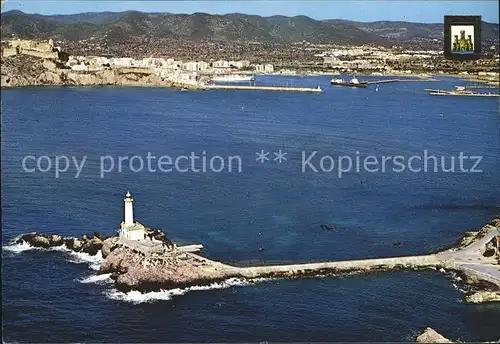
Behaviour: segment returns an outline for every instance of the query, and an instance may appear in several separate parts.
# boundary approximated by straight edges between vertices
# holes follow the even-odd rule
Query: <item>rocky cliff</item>
[[[175,86],[170,82],[164,81],[152,73],[136,72],[132,69],[125,70],[113,69],[108,68],[103,70],[88,72],[73,71],[67,68],[56,60],[43,59],[30,56],[19,55],[11,57],[4,58],[0,61],[1,79],[1,87],[15,87],[49,85],[64,85],[87,86],[107,85],[130,86],[164,86],[168,87]]]

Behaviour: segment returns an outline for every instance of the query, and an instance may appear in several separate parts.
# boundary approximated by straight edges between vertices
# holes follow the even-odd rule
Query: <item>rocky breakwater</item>
[[[111,236],[105,237],[96,232],[92,235],[84,235],[80,238],[72,237],[64,238],[60,235],[56,234],[44,234],[33,232],[32,233],[26,234],[20,237],[16,242],[16,244],[27,244],[32,247],[48,249],[58,247],[64,247],[75,252],[79,252],[86,253],[90,255],[96,255],[105,247],[110,247],[119,238],[116,236]]]
[[[84,252],[92,255],[101,252],[104,260],[100,267],[100,274],[109,273],[120,291],[138,290],[142,292],[199,285],[205,285],[234,277],[248,279],[263,278],[297,278],[372,272],[381,270],[443,268],[456,271],[457,275],[464,276],[461,281],[474,285],[469,296],[469,302],[489,301],[494,299],[500,285],[500,273],[497,261],[498,251],[497,239],[500,234],[500,220],[494,220],[461,244],[457,247],[437,253],[426,255],[323,262],[297,264],[243,267],[237,267],[210,260],[194,253],[185,252],[173,244],[162,231],[148,228],[146,240],[134,241],[115,236],[104,238],[98,235],[63,239],[56,235],[46,235],[34,233],[23,236],[18,240],[34,246],[47,248],[64,244],[67,248],[77,252]],[[485,294],[471,296],[476,292],[489,292]]]
[[[300,278],[330,275],[341,275],[374,271],[397,269],[422,269],[436,266],[440,263],[433,255],[425,256],[403,257],[315,263],[303,264],[279,265],[248,267],[237,267],[210,260],[199,255],[182,251],[181,249],[148,241],[133,241],[121,238],[112,245],[109,253],[100,268],[100,273],[111,273],[117,288],[122,291],[138,290],[142,292],[155,291],[162,289],[179,288],[197,285],[205,285],[235,277],[251,280],[257,278]]]
[[[162,86],[169,87],[173,86],[171,82],[163,80],[154,74],[153,70],[144,68],[128,68],[112,69],[108,67],[93,71],[75,71],[68,68],[64,64],[57,60],[44,59],[31,56],[20,55],[1,59],[1,87],[13,87],[34,86],[51,85],[88,86],[107,85],[130,86]]]
[[[486,269],[486,276],[480,276],[482,286],[487,285],[494,289],[495,285],[490,282],[498,276],[498,266],[494,266],[497,249],[492,246],[493,239],[500,228],[500,220],[495,220],[474,234],[473,238],[465,244],[449,250],[435,254],[416,256],[397,257],[295,264],[247,267],[240,267],[232,266],[213,261],[192,253],[186,253],[174,247],[150,244],[146,241],[134,242],[124,239],[120,239],[115,243],[105,261],[101,266],[101,273],[111,273],[118,289],[147,291],[186,286],[207,284],[233,277],[250,279],[266,277],[275,278],[297,278],[358,273],[365,273],[373,271],[401,269],[423,269],[430,268],[437,269],[444,267],[458,270],[462,273],[468,269],[480,271]],[[471,266],[467,264],[470,259],[476,259],[477,263]],[[487,257],[478,255],[486,252]],[[483,299],[492,299],[489,295]]]

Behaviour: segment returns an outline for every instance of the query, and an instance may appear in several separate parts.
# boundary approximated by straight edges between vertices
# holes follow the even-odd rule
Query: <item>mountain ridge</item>
[[[123,43],[148,39],[159,39],[221,41],[255,41],[279,43],[294,43],[306,41],[312,43],[333,43],[349,45],[378,45],[385,46],[414,44],[438,48],[442,45],[443,23],[420,23],[400,21],[386,21],[362,22],[340,19],[317,20],[303,15],[290,17],[279,15],[265,17],[240,13],[221,14],[211,14],[200,12],[189,14],[177,14],[161,12],[124,11],[120,12],[88,12],[65,15],[51,15],[31,14],[16,10],[1,13],[2,27],[2,40],[13,36],[34,39],[45,39],[49,37],[58,40],[74,40],[99,39],[109,43]],[[488,44],[498,44],[498,24],[483,22],[482,27],[484,41]]]

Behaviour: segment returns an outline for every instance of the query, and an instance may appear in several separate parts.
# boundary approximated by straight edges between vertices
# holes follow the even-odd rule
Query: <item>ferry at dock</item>
[[[228,75],[224,75],[216,76],[211,79],[211,81],[216,82],[250,82],[255,81],[255,76],[253,75],[244,75],[230,74]]]
[[[345,81],[344,79],[338,78],[332,79],[331,82],[332,85],[342,86],[353,87],[367,87],[368,83],[366,82],[361,82],[355,77],[354,77],[349,81]]]

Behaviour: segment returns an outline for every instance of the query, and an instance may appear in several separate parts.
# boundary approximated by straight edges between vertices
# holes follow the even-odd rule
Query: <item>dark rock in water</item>
[[[67,238],[69,239],[65,239],[65,244],[67,248],[72,250],[76,252],[80,252],[82,249],[83,244],[81,240],[77,238]]]
[[[49,248],[51,247],[49,239],[43,236],[39,235],[32,237],[31,243],[30,241],[29,243],[30,245],[36,247]]]
[[[28,243],[30,243],[34,237],[38,235],[36,232],[31,232],[33,233],[26,234],[21,237],[21,238],[16,241],[17,244],[21,244],[25,242]]]
[[[320,225],[321,228],[325,230],[335,230],[337,229],[336,225],[332,224],[324,224]]]
[[[265,250],[263,249],[265,248],[261,247],[259,248],[259,252],[261,252]]]
[[[89,240],[88,240],[83,243],[81,251],[90,255],[95,255],[100,251],[103,246],[103,242],[101,239],[97,238],[93,238]]]
[[[48,248],[62,245],[64,242],[63,238],[59,235],[54,235],[34,233],[28,233],[30,234],[23,235],[20,239],[15,242],[20,244],[25,242],[34,247]]]
[[[93,236],[95,237],[93,238],[97,238],[103,240],[103,239],[102,235],[98,232],[94,232]]]
[[[397,241],[396,241],[391,244],[394,246],[400,246],[403,244],[401,242]]]
[[[52,246],[60,246],[64,244],[64,240],[62,236],[61,235],[53,234],[55,235],[51,235],[49,240],[51,245]]]

